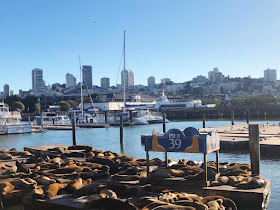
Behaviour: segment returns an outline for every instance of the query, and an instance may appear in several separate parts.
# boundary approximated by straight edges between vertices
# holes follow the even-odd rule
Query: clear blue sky
[[[280,69],[280,0],[177,0],[173,1],[161,0],[98,0],[74,0],[13,0],[7,1],[1,0],[0,8],[0,91],[5,83],[9,84],[11,89],[17,93],[19,89],[28,90],[32,85],[31,70],[37,67],[43,69],[45,84],[65,83],[65,74],[69,72],[79,79],[79,68],[78,55],[82,56],[82,64],[93,66],[93,84],[100,85],[100,77],[110,77],[111,85],[115,84],[120,60],[123,42],[123,31],[126,30],[126,44],[127,48],[126,60],[127,68],[134,72],[135,84],[147,84],[148,76],[155,76],[157,83],[162,78],[167,77],[176,82],[183,82],[189,80],[198,75],[205,75],[215,67],[218,67],[221,72],[232,77],[241,77],[250,75],[254,77],[263,77],[263,69],[272,68]]]

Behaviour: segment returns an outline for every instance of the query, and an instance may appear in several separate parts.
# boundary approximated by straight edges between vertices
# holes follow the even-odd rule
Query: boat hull
[[[29,124],[18,124],[14,125],[6,125],[0,126],[0,134],[4,135],[5,134],[16,134],[31,133],[31,125]]]

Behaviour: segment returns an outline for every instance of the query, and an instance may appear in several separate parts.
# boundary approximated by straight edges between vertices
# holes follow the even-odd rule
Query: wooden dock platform
[[[183,177],[165,178],[161,179],[155,178],[150,179],[147,177],[139,180],[127,181],[119,181],[113,180],[111,176],[113,176],[118,173],[119,169],[109,175],[93,178],[93,182],[100,184],[117,184],[121,192],[129,186],[133,187],[136,186],[144,186],[151,185],[148,192],[156,193],[160,190],[171,190],[179,192],[194,193],[200,196],[206,196],[219,195],[233,200],[239,209],[249,209],[245,207],[255,207],[252,209],[262,209],[268,205],[270,192],[270,183],[267,179],[267,183],[263,188],[243,190],[226,185],[214,187],[205,187],[202,185],[193,184],[192,181],[187,180]],[[21,190],[14,190],[13,192],[5,195],[4,200],[5,204],[16,202],[22,202],[25,210],[33,210],[38,209],[42,210],[49,209],[65,209],[78,210],[85,209],[84,205],[90,196],[84,196],[76,198],[71,194],[64,193],[56,195],[49,200],[32,198],[29,191]],[[64,174],[54,173],[55,169],[49,168],[47,169],[41,169],[30,174],[25,174],[21,172],[16,176],[10,177],[0,176],[0,183],[7,181],[16,180],[29,177],[32,178],[33,173],[46,176],[47,174],[52,173],[52,176],[61,183],[69,183],[69,181],[92,173],[91,171],[76,172],[68,174],[65,172]],[[69,152],[82,153],[86,154],[86,150],[82,150],[81,147],[74,148],[67,145],[53,144],[55,145],[30,146],[23,149],[33,154],[45,154],[52,158],[65,154],[69,154]],[[31,157],[13,156],[13,159],[7,160],[0,160],[0,163],[4,163],[8,168],[15,166],[16,160],[23,161]],[[82,164],[86,162],[90,163],[86,157],[78,156],[69,156],[68,159],[71,159],[78,163]],[[105,151],[93,150],[96,154],[105,152]],[[5,175],[5,170],[1,168],[0,173]],[[157,165],[153,165],[150,169],[156,169]],[[144,171],[147,166],[141,166]],[[128,197],[120,197],[120,199],[127,199]],[[127,161],[123,161],[119,166],[125,163]],[[110,163],[107,162],[110,167]]]

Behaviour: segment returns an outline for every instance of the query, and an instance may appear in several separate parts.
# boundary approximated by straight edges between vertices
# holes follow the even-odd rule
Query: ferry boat
[[[1,135],[6,134],[14,134],[31,133],[31,124],[29,123],[27,124],[21,123],[22,118],[20,112],[18,111],[12,111],[10,112],[8,107],[5,106],[4,103],[0,103],[0,133]]]
[[[61,115],[56,113],[48,112],[43,112],[42,117],[43,115],[43,125],[70,125],[71,123],[71,121],[67,115]],[[41,125],[41,116],[36,116],[34,121],[36,125]]]

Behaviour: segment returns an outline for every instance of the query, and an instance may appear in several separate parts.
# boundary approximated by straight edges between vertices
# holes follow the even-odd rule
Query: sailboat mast
[[[126,33],[124,30],[124,44],[123,49],[124,47],[123,51],[124,49],[124,71],[122,72],[124,72],[123,76],[124,78],[123,79],[124,83],[123,87],[124,85],[123,89],[124,89],[123,95],[124,107],[124,112],[126,108],[126,78],[125,69],[126,71],[125,64],[125,33]]]
[[[81,61],[80,56],[79,54],[79,58],[80,72],[80,81],[81,95],[81,104],[82,116],[83,114],[83,103],[82,88],[82,74]]]

